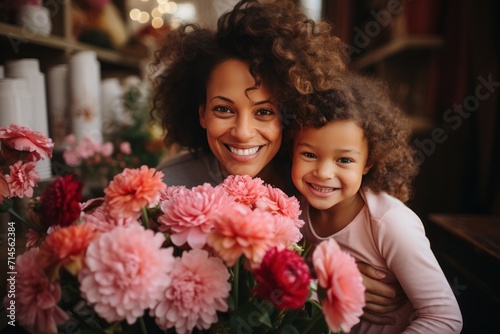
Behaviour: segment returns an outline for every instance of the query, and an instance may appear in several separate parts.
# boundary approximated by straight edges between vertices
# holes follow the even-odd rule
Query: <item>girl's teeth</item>
[[[312,184],[311,185],[316,191],[323,192],[330,192],[334,191],[334,188],[328,188],[318,187]]]
[[[259,149],[259,147],[258,146],[253,148],[247,149],[239,149],[229,146],[230,151],[235,155],[246,156],[255,154]]]

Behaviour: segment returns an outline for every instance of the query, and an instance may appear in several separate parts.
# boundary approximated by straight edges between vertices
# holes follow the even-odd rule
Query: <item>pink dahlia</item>
[[[161,225],[159,229],[163,231],[168,230],[171,234],[171,239],[174,244],[178,246],[182,246],[186,243],[192,248],[201,248],[205,246],[207,237],[213,226],[213,217],[218,214],[224,211],[234,203],[234,198],[230,197],[221,187],[213,187],[206,182],[204,185],[192,188],[191,190],[180,190],[169,200],[161,202],[161,209],[163,213],[158,220]]]
[[[292,219],[298,219],[301,213],[299,200],[292,196],[290,197],[280,189],[269,185],[267,187],[268,190],[267,195],[263,197],[258,200],[258,206],[262,209],[266,209],[272,212],[278,213],[282,215],[286,216]]]
[[[9,166],[10,174],[4,176],[9,185],[11,194],[11,197],[33,197],[33,188],[36,187],[39,176],[38,172],[35,170],[36,162],[31,162],[23,163],[22,161],[18,161],[13,165]]]
[[[345,332],[349,332],[352,327],[359,322],[359,318],[363,313],[363,308],[365,304],[364,294],[365,288],[362,282],[362,278],[354,259],[350,254],[342,251],[336,241],[332,238],[322,242],[318,245],[313,253],[313,266],[318,278],[318,285],[325,290],[325,295],[323,298],[320,290],[319,293],[326,321],[329,327],[334,333],[341,329]]]
[[[37,248],[32,248],[23,254],[17,257],[16,261],[15,292],[15,299],[10,299],[8,293],[4,300],[4,304],[8,311],[13,304],[15,310],[16,318],[19,324],[31,332],[36,333],[57,333],[57,326],[64,324],[69,318],[67,314],[57,305],[61,297],[61,289],[59,285],[51,282],[45,273],[46,262],[42,252]]]
[[[136,218],[130,217],[114,217],[110,215],[106,204],[102,203],[101,205],[95,208],[84,213],[81,218],[82,222],[91,225],[96,231],[101,232],[108,232],[116,227],[121,226],[128,226],[134,224],[140,224]]]
[[[231,287],[228,282],[230,275],[222,261],[218,258],[209,256],[207,251],[196,249],[182,253],[182,258],[177,258],[172,271],[172,282],[165,291],[159,304],[151,311],[151,315],[155,317],[157,325],[164,330],[171,327],[175,327],[176,333],[191,333],[195,326],[200,330],[209,329],[212,324],[217,322],[217,311],[226,312],[228,308],[227,301]]]
[[[169,200],[171,199],[179,193],[186,191],[190,191],[184,186],[167,186],[166,190],[161,193],[160,196],[160,201]]]
[[[295,219],[292,219],[288,217],[279,215],[273,215],[274,231],[274,237],[273,239],[274,245],[281,249],[282,248],[287,248],[297,243],[302,239],[302,235],[299,228],[296,223],[299,220]]]
[[[249,261],[252,268],[259,266],[268,249],[274,246],[274,219],[273,214],[259,210],[252,210],[247,206],[239,204],[227,209],[224,213],[217,215],[214,219],[214,227],[207,239],[207,243],[224,262],[229,266],[233,266],[242,254]]]
[[[298,309],[303,306],[309,294],[309,285],[312,278],[308,266],[304,260],[299,254],[287,249],[284,249],[280,251],[276,248],[271,248],[266,254],[259,268],[255,269],[253,272],[258,283],[255,291],[258,296],[263,299],[269,300],[278,308],[282,310],[289,309]]]
[[[109,322],[125,320],[130,324],[143,315],[145,309],[154,307],[158,302],[166,288],[171,282],[170,273],[175,262],[172,248],[161,248],[165,238],[161,233],[155,233],[151,230],[146,230],[140,224],[126,227],[117,227],[110,232],[101,234],[89,244],[84,261],[84,267],[78,275],[82,295],[89,303],[94,305],[96,313]]]
[[[7,151],[20,151],[24,153],[23,157],[23,161],[27,162],[31,161],[36,162],[42,159],[52,157],[52,150],[54,145],[51,139],[42,134],[41,132],[35,131],[27,127],[12,124],[8,127],[0,127],[0,141],[2,144],[2,151],[7,148]]]
[[[259,178],[252,179],[249,175],[229,175],[224,181],[221,185],[229,194],[235,197],[237,202],[248,206],[254,208],[257,201],[260,198],[267,195],[268,191],[267,187],[263,184],[263,180]]]
[[[166,186],[162,180],[164,174],[161,172],[143,165],[138,169],[133,169],[127,168],[121,173],[116,175],[105,190],[105,201],[108,206],[109,213],[113,216],[126,218],[130,217],[139,218],[142,207],[152,207],[158,204],[160,197],[160,193],[166,189]]]

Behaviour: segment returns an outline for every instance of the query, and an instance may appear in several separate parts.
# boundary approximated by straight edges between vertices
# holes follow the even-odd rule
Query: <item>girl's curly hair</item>
[[[362,184],[376,192],[384,191],[404,202],[408,201],[412,196],[411,184],[418,171],[418,166],[415,156],[415,152],[410,143],[411,131],[409,120],[401,110],[390,98],[389,91],[385,83],[379,80],[353,73],[349,73],[343,78],[337,82],[342,82],[335,89],[310,95],[310,103],[316,107],[307,114],[296,115],[296,120],[287,130],[285,137],[287,149],[292,149],[293,139],[302,127],[309,127],[320,128],[333,120],[352,120],[362,128],[368,144],[369,154],[367,163],[373,165],[368,173],[363,177]]]
[[[290,118],[286,105],[290,103],[301,108],[298,112],[311,107],[306,96],[316,90],[327,90],[332,88],[338,74],[346,69],[346,61],[345,48],[339,39],[332,34],[332,25],[326,22],[317,23],[309,19],[302,11],[301,7],[292,0],[278,0],[262,2],[255,0],[242,0],[235,5],[234,9],[224,14],[219,18],[216,32],[191,24],[183,25],[177,29],[169,31],[161,48],[156,51],[153,67],[156,76],[153,83],[154,91],[154,107],[153,114],[159,117],[166,132],[165,141],[167,146],[176,143],[193,151],[209,151],[205,130],[199,124],[198,107],[205,104],[207,82],[213,69],[222,62],[228,59],[241,59],[249,64],[250,72],[255,79],[255,88],[264,83],[273,95],[273,101],[282,109],[282,117]]]

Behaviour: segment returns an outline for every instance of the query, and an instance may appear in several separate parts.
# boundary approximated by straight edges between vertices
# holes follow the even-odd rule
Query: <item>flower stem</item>
[[[148,332],[145,324],[144,319],[145,318],[141,317],[138,319],[141,330],[141,333],[143,334],[147,334]]]
[[[146,229],[148,229],[150,228],[149,223],[148,216],[147,212],[146,207],[143,206],[141,209],[142,213],[142,217],[143,223]]]
[[[34,225],[32,223],[25,219],[16,212],[13,208],[9,208],[9,213],[16,217],[17,218],[24,224],[29,228],[38,233],[40,233],[39,229]]]
[[[315,325],[318,321],[323,315],[323,313],[321,312],[317,312],[315,315],[308,324],[308,325],[302,333],[303,334],[307,334]]]
[[[239,295],[238,297],[239,283],[240,259],[238,259],[233,267],[233,271],[234,275],[233,278],[233,284],[232,288],[234,301],[234,310],[236,311],[238,308],[238,303]]]

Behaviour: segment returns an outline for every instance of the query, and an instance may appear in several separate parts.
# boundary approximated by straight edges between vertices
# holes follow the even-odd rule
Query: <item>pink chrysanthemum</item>
[[[207,329],[218,320],[217,315],[218,311],[224,312],[228,310],[227,301],[231,287],[228,281],[230,275],[220,258],[210,257],[206,251],[194,249],[183,253],[181,258],[177,258],[172,273],[172,282],[165,291],[159,304],[150,313],[156,318],[156,322],[161,329],[166,329],[174,326],[177,334],[190,333],[196,326],[199,330]]]
[[[54,145],[51,139],[42,134],[41,132],[35,131],[27,127],[12,124],[8,127],[0,127],[0,141],[2,144],[2,153],[13,154],[12,150],[24,152],[23,161],[28,162],[36,162],[42,159],[52,157],[52,150]]]
[[[169,200],[161,202],[161,209],[164,214],[157,220],[162,224],[159,229],[162,231],[168,230],[171,234],[171,239],[174,244],[178,246],[182,246],[186,243],[192,248],[201,248],[205,246],[207,237],[213,226],[213,217],[234,204],[234,198],[229,196],[221,187],[213,187],[206,182],[204,185],[192,188],[191,190],[180,190]]]
[[[57,305],[61,297],[61,289],[59,285],[51,282],[44,272],[47,263],[38,248],[34,248],[17,257],[16,261],[15,292],[15,300],[9,298],[9,294],[5,297],[4,304],[7,310],[14,305],[16,319],[21,326],[34,333],[57,333],[57,326],[64,324],[69,318],[67,314]]]
[[[259,178],[252,178],[247,175],[229,175],[224,181],[221,185],[229,194],[235,197],[237,202],[248,206],[254,208],[256,203],[258,199],[266,195],[267,197],[268,191],[267,187],[263,184],[263,180]]]
[[[352,256],[347,253],[342,251],[336,241],[332,238],[322,242],[318,245],[313,253],[313,266],[318,278],[318,283],[321,288],[325,290],[326,296],[323,297],[320,290],[319,293],[326,321],[329,327],[333,332],[337,332],[341,329],[345,332],[349,332],[352,327],[359,322],[359,318],[363,313],[363,308],[365,304],[364,294],[365,288],[363,284],[361,275]]]
[[[174,263],[173,248],[161,248],[165,238],[161,233],[154,234],[152,230],[146,230],[139,224],[126,227],[118,227],[107,233],[102,234],[91,242],[87,249],[84,261],[85,265],[78,275],[82,295],[90,304],[94,304],[95,310],[100,316],[109,322],[125,320],[130,324],[143,315],[145,309],[154,307],[159,301],[165,289],[171,283],[170,272]]]
[[[259,200],[263,205],[262,209],[264,209],[266,205],[270,211],[278,213],[288,217],[292,219],[298,219],[301,213],[299,200],[292,196],[290,197],[280,189],[269,185],[267,187],[268,191],[267,195]]]
[[[18,161],[13,165],[9,166],[10,174],[4,176],[9,185],[11,194],[9,195],[12,197],[19,197],[21,198],[25,196],[29,197],[33,197],[33,188],[36,187],[36,183],[39,179],[39,173],[35,170],[36,162],[31,162],[23,163],[22,161]]]
[[[239,204],[229,208],[222,214],[217,215],[214,220],[214,227],[207,239],[207,243],[224,262],[229,266],[233,266],[241,255],[243,254],[249,262],[252,268],[259,266],[267,250],[275,245],[274,236],[274,217],[271,213],[259,210],[252,210],[247,206]]]
[[[184,186],[167,186],[166,190],[161,192],[160,197],[160,201],[170,200],[171,199],[179,193],[183,192],[184,191],[190,191]]]
[[[94,209],[90,211],[84,213],[81,218],[82,222],[86,224],[92,225],[95,230],[99,232],[108,232],[116,227],[121,226],[128,226],[134,224],[140,224],[136,218],[130,217],[114,217],[110,215],[106,204],[102,203],[101,205]]]
[[[283,248],[287,248],[297,243],[302,239],[302,235],[299,228],[296,224],[296,220],[290,218],[285,216],[277,215],[273,215],[274,229],[274,237],[273,239],[275,246],[281,249]]]
[[[166,189],[166,185],[161,181],[164,175],[161,171],[157,171],[153,168],[149,168],[144,165],[137,169],[131,169],[127,168],[121,173],[116,175],[105,190],[105,201],[108,206],[109,213],[113,216],[126,218],[131,217],[137,218],[140,216],[142,207],[151,207],[157,205],[160,199],[160,193]]]

